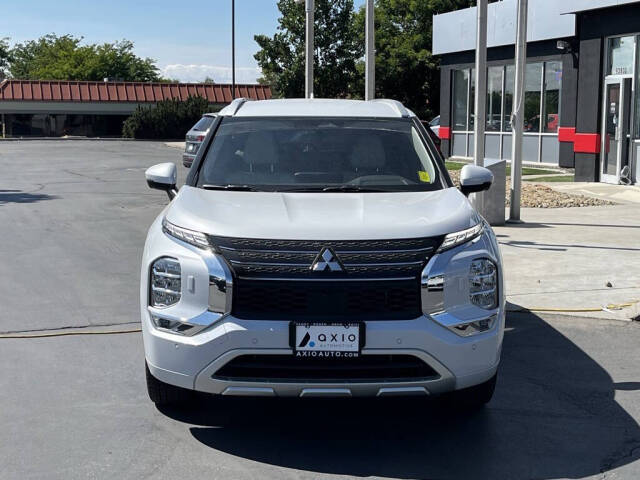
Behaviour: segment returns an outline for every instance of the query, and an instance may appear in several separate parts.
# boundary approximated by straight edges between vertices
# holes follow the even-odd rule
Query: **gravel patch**
[[[522,196],[521,207],[546,208],[557,208],[580,207],[615,205],[615,203],[610,201],[581,195],[574,195],[556,191],[545,185],[533,182],[522,182]],[[459,180],[460,170],[456,171],[450,171],[449,173],[455,185],[459,187]],[[510,177],[507,177],[506,200],[506,206],[510,206]]]

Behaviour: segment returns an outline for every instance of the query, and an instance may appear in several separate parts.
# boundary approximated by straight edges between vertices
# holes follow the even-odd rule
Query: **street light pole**
[[[232,99],[236,99],[236,88],[235,67],[235,0],[232,0]]]
[[[297,4],[305,3],[305,25],[306,23],[305,32],[305,98],[313,98],[314,70],[314,0],[295,0]]]
[[[487,48],[487,0],[477,0],[477,31],[476,46],[475,69],[476,84],[475,88],[474,109],[475,114],[474,129],[474,163],[479,166],[484,167],[485,159],[485,131],[487,83],[487,72],[486,68]],[[473,198],[475,206],[478,211],[483,212],[483,193],[476,193]]]
[[[306,0],[306,5],[305,9],[306,17],[306,51],[305,66],[306,70],[305,93],[305,98],[313,98],[314,94],[313,92],[314,82],[314,0]]]
[[[375,25],[374,20],[375,16],[374,11],[374,0],[367,0],[366,9],[366,30],[365,34],[366,38],[366,45],[365,64],[366,70],[365,77],[365,100],[371,100],[375,98]]]
[[[522,160],[522,148],[524,96],[526,62],[527,16],[528,0],[518,0],[517,16],[518,20],[516,39],[515,76],[515,84],[513,104],[513,110],[511,115],[512,133],[512,154],[510,200],[510,213],[508,221],[514,223],[520,223]]]

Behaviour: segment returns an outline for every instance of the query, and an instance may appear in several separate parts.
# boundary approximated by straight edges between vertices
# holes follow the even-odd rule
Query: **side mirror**
[[[462,169],[460,175],[461,192],[466,196],[467,196],[471,193],[484,191],[489,189],[494,179],[494,175],[489,169],[474,165],[465,165]]]
[[[162,164],[157,164],[149,168],[145,171],[145,175],[148,186],[153,189],[162,190],[166,192],[170,199],[173,199],[177,193],[176,182],[177,184],[177,169],[174,163],[160,163]]]

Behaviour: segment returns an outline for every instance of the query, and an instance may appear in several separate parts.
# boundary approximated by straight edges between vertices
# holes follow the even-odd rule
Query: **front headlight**
[[[440,252],[450,249],[462,244],[470,241],[476,238],[482,234],[483,230],[483,223],[479,223],[473,227],[460,231],[452,233],[446,235],[443,242],[438,250]]]
[[[176,226],[164,218],[162,222],[162,228],[165,233],[175,238],[200,248],[209,248],[210,246],[209,242],[205,234],[195,231]]]
[[[151,266],[150,285],[150,306],[162,308],[176,304],[181,299],[181,269],[180,264],[176,259],[168,257],[162,257],[153,262]]]
[[[497,308],[498,304],[498,282],[496,265],[490,259],[482,258],[471,262],[469,274],[469,293],[471,303],[477,306],[488,310]]]

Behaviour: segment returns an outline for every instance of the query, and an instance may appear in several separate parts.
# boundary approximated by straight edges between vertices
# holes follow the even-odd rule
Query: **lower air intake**
[[[292,382],[309,381],[329,383],[341,382],[404,381],[430,380],[438,377],[438,373],[428,365],[418,358],[410,355],[363,355],[357,358],[337,359],[298,358],[293,355],[243,355],[235,358],[221,368],[213,375],[214,379],[233,381],[277,382]]]

